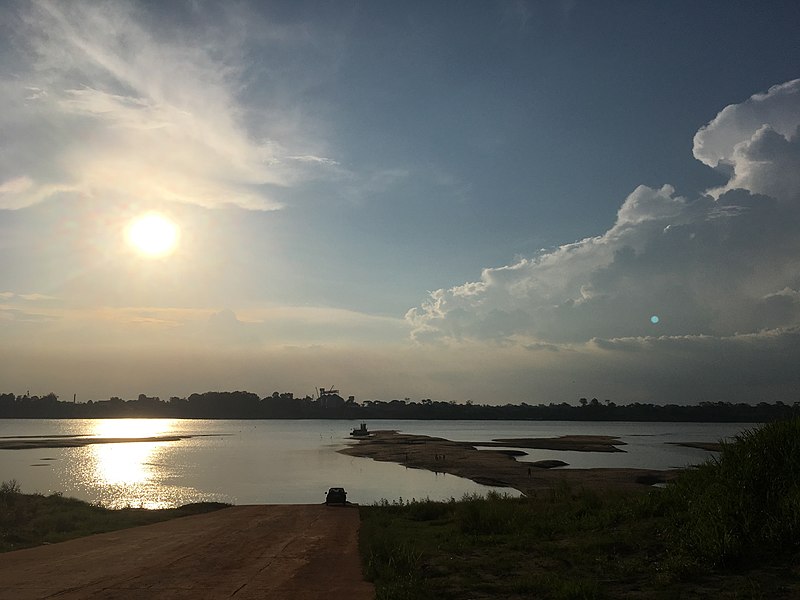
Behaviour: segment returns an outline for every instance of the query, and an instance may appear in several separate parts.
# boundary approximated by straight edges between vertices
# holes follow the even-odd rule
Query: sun
[[[172,253],[177,246],[179,235],[179,230],[176,224],[169,219],[159,213],[151,212],[133,219],[129,224],[126,230],[126,237],[129,244],[144,256],[152,258],[164,257]]]

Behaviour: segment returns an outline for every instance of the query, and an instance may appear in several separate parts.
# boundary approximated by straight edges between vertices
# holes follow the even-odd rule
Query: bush
[[[667,534],[674,561],[681,564],[691,564],[709,566],[726,566],[744,558],[800,547],[800,417],[789,420],[770,423],[760,428],[743,432],[731,442],[724,442],[719,456],[686,473],[665,491],[662,498],[672,522]]]
[[[17,481],[13,479],[0,483],[0,497],[4,498],[10,496],[16,495],[20,493],[21,489]]]

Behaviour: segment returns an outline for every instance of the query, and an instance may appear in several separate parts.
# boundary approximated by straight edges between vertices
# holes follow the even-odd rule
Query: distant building
[[[344,407],[345,401],[343,397],[339,395],[339,391],[333,388],[327,389],[322,387],[318,388],[319,400],[318,400],[323,409],[339,409]]]

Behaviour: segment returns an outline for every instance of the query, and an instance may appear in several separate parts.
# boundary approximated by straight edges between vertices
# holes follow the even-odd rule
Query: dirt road
[[[11,600],[42,598],[74,599],[216,599],[220,598],[293,600],[344,598],[351,600],[373,600],[374,586],[363,581],[357,547],[359,517],[357,508],[319,505],[265,505],[232,507],[211,513],[181,518],[162,523],[87,537],[57,544],[0,554],[0,598]]]

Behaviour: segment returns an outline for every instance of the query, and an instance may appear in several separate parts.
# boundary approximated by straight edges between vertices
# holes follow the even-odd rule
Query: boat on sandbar
[[[351,436],[356,437],[365,437],[371,435],[367,428],[366,423],[361,423],[360,427],[352,429]]]

